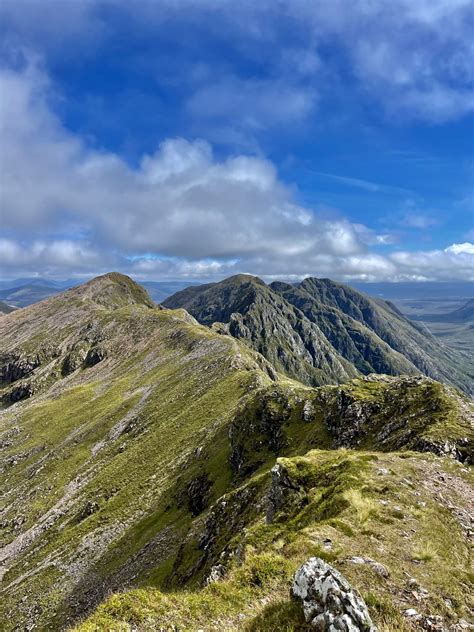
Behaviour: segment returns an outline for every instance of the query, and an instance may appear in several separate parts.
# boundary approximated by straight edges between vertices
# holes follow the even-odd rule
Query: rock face
[[[356,592],[339,572],[322,560],[314,557],[310,559],[298,569],[294,577],[291,592],[292,597],[302,602],[305,619],[316,630],[323,632],[334,632],[338,631],[351,632],[376,632],[369,615],[367,607],[360,595]]]

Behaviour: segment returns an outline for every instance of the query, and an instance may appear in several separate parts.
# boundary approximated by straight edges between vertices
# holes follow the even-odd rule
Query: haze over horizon
[[[0,7],[0,107],[1,111],[0,206],[0,278],[81,279],[116,270],[143,280],[215,280],[241,272],[291,281],[307,276],[327,277],[346,282],[474,281],[473,160],[473,43],[474,6],[469,0],[400,1],[395,12],[391,3],[344,2],[238,3],[147,1],[132,4],[119,0],[92,0],[70,3],[66,12],[57,0],[5,0]]]

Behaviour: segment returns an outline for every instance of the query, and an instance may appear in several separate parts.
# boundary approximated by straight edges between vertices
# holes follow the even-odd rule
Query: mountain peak
[[[223,286],[246,284],[254,284],[263,286],[267,286],[264,281],[258,277],[250,274],[241,273],[226,278],[216,284]]]
[[[96,277],[84,284],[69,290],[66,294],[70,296],[73,295],[78,297],[91,299],[98,304],[108,308],[121,307],[134,304],[143,305],[149,307],[155,307],[153,302],[145,289],[126,275],[116,272],[109,272],[109,273]]]

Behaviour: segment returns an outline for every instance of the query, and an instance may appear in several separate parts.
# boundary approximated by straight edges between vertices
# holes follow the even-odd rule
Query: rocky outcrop
[[[463,400],[455,390],[422,376],[407,376],[395,377],[370,375],[338,388],[320,391],[319,399],[324,409],[324,422],[333,439],[334,447],[354,448],[375,446],[383,450],[409,449],[422,452],[431,452],[439,456],[445,456],[469,463],[474,459],[472,436],[474,425],[474,416],[471,404]]]
[[[78,346],[78,347],[71,350],[64,358],[61,370],[62,375],[65,376],[69,375],[83,366],[85,360],[87,355],[86,349],[82,346]]]
[[[89,350],[86,356],[85,361],[85,366],[90,367],[94,366],[100,362],[106,357],[106,352],[104,348],[98,347],[94,347]]]
[[[12,357],[7,361],[3,365],[0,369],[0,382],[9,383],[16,381],[28,375],[33,372],[35,368],[39,366],[40,362],[40,358],[36,355],[32,357],[20,356],[16,357]]]
[[[26,399],[32,396],[34,392],[34,388],[33,384],[29,382],[26,382],[14,387],[9,393],[8,396],[8,400],[13,403],[21,400]]]
[[[338,571],[322,560],[314,557],[310,559],[298,569],[294,577],[291,589],[291,597],[302,602],[305,620],[316,630],[323,632],[376,632],[363,599],[358,593]]]
[[[236,416],[230,428],[229,435],[231,451],[229,460],[235,476],[243,477],[258,469],[271,455],[280,455],[287,446],[288,442],[284,430],[284,425],[289,419],[291,412],[291,406],[285,393],[281,392],[277,389],[273,389],[268,392],[259,392]]]
[[[271,486],[268,495],[268,504],[266,514],[266,520],[268,524],[273,523],[276,515],[282,508],[291,504],[291,499],[298,497],[301,488],[292,480],[289,474],[281,463],[276,463],[271,470]]]

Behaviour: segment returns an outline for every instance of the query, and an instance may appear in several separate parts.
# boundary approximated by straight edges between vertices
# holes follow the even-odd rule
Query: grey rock
[[[322,560],[314,557],[310,559],[297,570],[292,583],[291,594],[293,598],[302,602],[305,619],[313,628],[322,632],[377,632],[370,618],[366,604],[359,594],[337,570]]]
[[[206,585],[219,581],[225,576],[226,572],[226,567],[221,564],[217,564],[212,566],[209,574],[205,581]]]
[[[309,400],[307,400],[304,404],[302,413],[302,417],[304,421],[308,422],[312,420],[314,415],[314,408],[313,403]]]
[[[273,523],[276,515],[284,506],[291,504],[292,497],[297,497],[299,493],[299,488],[294,485],[285,469],[280,463],[276,463],[271,470],[271,475],[272,483],[268,495],[268,502],[266,516],[267,525]]]

